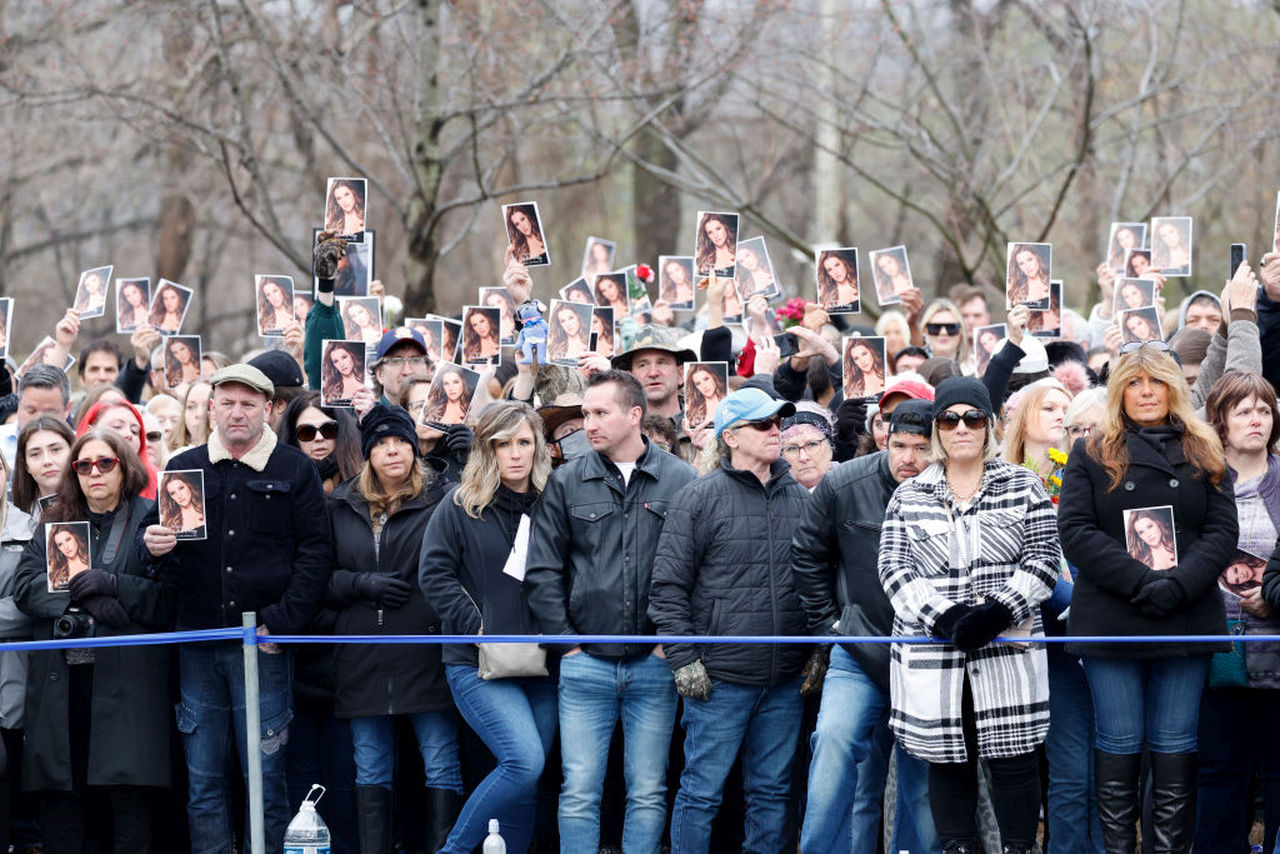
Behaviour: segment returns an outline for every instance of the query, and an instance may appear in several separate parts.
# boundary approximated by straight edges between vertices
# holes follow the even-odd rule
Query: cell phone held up
[[[1228,279],[1233,278],[1240,265],[1245,262],[1247,255],[1247,245],[1243,243],[1232,243],[1230,246],[1230,267],[1228,273]]]

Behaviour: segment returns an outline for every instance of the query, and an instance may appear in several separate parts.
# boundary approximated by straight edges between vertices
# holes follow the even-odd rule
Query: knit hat
[[[936,389],[932,411],[932,415],[935,420],[938,414],[957,404],[966,404],[987,414],[988,418],[994,418],[994,412],[989,394],[983,383],[973,377],[950,377],[942,381]]]
[[[418,447],[418,436],[412,419],[406,411],[401,408],[378,404],[371,409],[360,422],[361,449],[364,460],[368,460],[373,447],[382,437],[395,436],[403,439],[413,447],[416,455]]]

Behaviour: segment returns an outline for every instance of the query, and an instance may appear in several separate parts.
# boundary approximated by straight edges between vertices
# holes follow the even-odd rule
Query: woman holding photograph
[[[263,336],[283,334],[284,327],[293,320],[292,299],[275,277],[263,277],[258,290],[259,332]]]
[[[430,423],[451,424],[460,424],[464,422],[471,403],[473,393],[461,368],[445,363],[438,372],[439,385],[432,388],[428,395],[423,414],[423,420]]]
[[[1010,305],[1030,304],[1039,305],[1046,303],[1050,296],[1049,272],[1045,259],[1039,250],[1024,244],[1016,244],[1012,256],[1012,264],[1008,297]]]
[[[595,354],[611,359],[615,352],[613,323],[605,323],[603,314],[593,310],[592,315],[592,332],[597,336]]]
[[[344,179],[335,179],[326,207],[325,230],[344,236],[361,234],[365,229],[365,189],[362,181],[352,181]]]
[[[582,323],[577,309],[571,305],[559,305],[550,323],[547,353],[554,359],[579,360],[589,352],[589,331]]]
[[[857,270],[850,258],[846,257],[845,251],[836,250],[826,250],[820,253],[817,266],[818,272],[818,291],[819,303],[828,310],[857,304],[860,299]]]
[[[175,338],[166,342],[165,353],[165,369],[166,387],[171,388],[177,388],[181,384],[194,382],[201,377],[202,370],[200,362],[187,341]]]
[[[719,275],[728,275],[735,264],[736,252],[736,217],[732,218],[713,212],[703,213],[698,229],[695,250],[695,272],[706,273],[713,270]]]
[[[883,393],[885,386],[885,377],[886,373],[884,361],[878,350],[866,342],[854,339],[846,352],[843,369],[845,377],[849,378],[844,387],[850,390],[853,398],[864,398],[877,396]]]
[[[467,316],[466,327],[463,334],[463,362],[470,364],[498,364],[501,357],[501,346],[498,327],[491,321],[489,314],[483,311],[470,311]]]
[[[1178,225],[1169,221],[1162,221],[1155,231],[1156,241],[1153,245],[1152,263],[1168,275],[1177,270],[1184,270],[1190,266],[1191,260],[1189,249],[1186,245],[1186,235]]]
[[[1237,546],[1240,531],[1221,441],[1215,431],[1196,416],[1181,369],[1162,343],[1150,343],[1120,354],[1112,363],[1103,423],[1073,448],[1062,479],[1058,524],[1064,555],[1077,570],[1067,634],[1083,638],[1067,645],[1067,652],[1081,656],[1093,699],[1096,724],[1095,778],[1097,802],[1107,851],[1133,851],[1139,807],[1138,777],[1144,749],[1150,758],[1153,794],[1150,833],[1156,851],[1186,851],[1191,847],[1185,813],[1195,792],[1198,713],[1212,653],[1230,651],[1230,644],[1190,644],[1174,638],[1142,644],[1090,640],[1105,635],[1177,636],[1226,634],[1225,613],[1217,582]],[[1129,554],[1124,511],[1171,505],[1178,562],[1171,569],[1156,571]]]
[[[615,324],[628,315],[628,306],[625,278],[621,273],[615,276],[603,275],[596,278],[594,288],[597,305],[614,308]]]
[[[331,348],[322,371],[322,385],[325,390],[325,398],[331,402],[340,401],[351,401],[358,392],[366,387],[359,360],[353,351],[353,347],[362,346],[357,343],[336,343]]]
[[[348,341],[361,341],[367,344],[377,344],[382,337],[382,330],[376,312],[371,311],[364,303],[352,300],[346,303],[343,312],[345,335]]]
[[[735,276],[738,286],[738,290],[742,297],[749,300],[755,294],[769,295],[777,292],[777,286],[766,260],[753,245],[742,244],[737,247]],[[762,239],[758,245],[763,248]]]
[[[1142,310],[1124,312],[1123,329],[1124,343],[1142,342],[1159,340],[1160,336],[1152,324],[1152,318]]]
[[[165,283],[161,288],[154,302],[149,318],[150,324],[157,330],[163,333],[174,334],[180,330],[187,298],[185,294],[171,284]]]
[[[1129,514],[1129,522],[1127,528],[1127,542],[1130,556],[1154,570],[1163,570],[1172,569],[1176,564],[1176,545],[1171,528],[1162,511],[1139,510]]]
[[[876,253],[874,265],[874,272],[878,296],[881,303],[888,301],[899,301],[902,294],[907,290],[914,287],[913,283],[896,251]]]
[[[894,609],[893,636],[912,638],[927,634],[944,643],[927,646],[895,642],[891,655],[891,728],[899,743],[913,756],[929,763],[930,810],[944,851],[978,851],[976,815],[980,756],[990,771],[991,798],[1005,854],[1029,854],[1035,845],[1040,809],[1039,748],[1049,728],[1047,666],[1044,648],[991,643],[997,637],[1017,629],[1031,637],[1043,635],[1039,605],[1048,598],[1058,575],[1061,558],[1051,502],[1039,477],[1025,468],[1000,460],[994,412],[986,387],[972,377],[950,377],[937,386],[931,444],[932,465],[897,488],[887,508],[880,543],[878,574]]]
[[[107,297],[107,284],[100,273],[95,270],[86,273],[82,281],[74,308],[82,316],[87,314],[96,316],[104,311]]]
[[[291,400],[284,414],[282,437],[285,443],[296,447],[316,464],[326,496],[330,495],[336,486],[357,474],[361,463],[358,423],[347,408],[321,407],[319,392],[307,391]]]
[[[519,580],[503,571],[515,546],[522,520],[531,515],[552,468],[540,417],[523,402],[501,402],[488,408],[477,424],[474,445],[459,485],[444,498],[428,524],[419,567],[418,583],[440,614],[445,634],[536,634],[536,623]],[[467,854],[483,843],[491,816],[503,816],[502,832],[510,852],[530,851],[537,811],[538,783],[558,728],[555,657],[548,656],[549,675],[482,679],[478,674],[478,652],[475,646],[448,644],[443,653],[446,675],[459,712],[496,758],[496,766],[472,792],[445,843],[437,849],[445,854]]]
[[[1254,818],[1252,791],[1261,795],[1265,838],[1273,839],[1280,830],[1280,734],[1275,727],[1239,725],[1243,721],[1271,721],[1280,710],[1280,645],[1268,642],[1247,643],[1243,664],[1244,679],[1219,679],[1213,670],[1200,707],[1195,850],[1245,850]],[[1274,387],[1257,373],[1232,371],[1220,378],[1209,392],[1205,404],[1206,419],[1222,441],[1231,478],[1239,530],[1236,549],[1247,554],[1269,557],[1274,551],[1280,527],[1280,458],[1275,449],[1280,438],[1280,412]],[[1244,634],[1280,634],[1280,592],[1274,572],[1268,589],[1254,584],[1255,571],[1247,566],[1233,579],[1230,564],[1222,580],[1244,585],[1219,591],[1228,616]]]
[[[148,297],[146,289],[139,281],[131,280],[125,280],[120,283],[117,311],[117,320],[118,326],[122,332],[132,332],[140,325],[148,321]]]
[[[173,713],[169,682],[171,647],[160,645],[40,650],[31,653],[26,693],[23,783],[41,799],[40,830],[48,854],[79,854],[85,844],[119,852],[146,852],[151,846],[151,800],[172,783],[170,748]],[[56,503],[44,514],[48,523],[88,522],[94,565],[72,578],[67,592],[50,593],[45,539],[38,536],[29,543],[18,566],[14,599],[21,611],[37,619],[36,638],[51,639],[56,619],[93,617],[92,636],[109,637],[171,630],[175,616],[175,586],[168,574],[153,575],[142,565],[133,543],[152,502],[140,496],[148,477],[133,449],[110,430],[92,430],[75,440]]]
[[[689,377],[689,386],[686,390],[686,422],[692,430],[704,426],[714,418],[716,409],[720,403],[728,394],[726,382],[717,372],[707,365],[698,365],[691,369]]]
[[[482,305],[500,310],[500,336],[502,341],[514,341],[517,334],[515,327],[515,317],[516,305],[508,292],[500,289],[493,289],[486,292]]]
[[[42,512],[38,501],[41,497],[54,495],[61,484],[75,437],[65,419],[51,415],[41,415],[28,423],[18,434],[12,488],[13,501],[16,507],[38,520]]]
[[[159,495],[159,514],[160,524],[174,531],[182,532],[188,536],[204,536],[205,519],[203,490],[198,475],[183,473],[171,473],[162,475],[164,486]]]
[[[1130,249],[1141,248],[1141,240],[1132,228],[1128,226],[1118,227],[1112,237],[1108,259],[1108,264],[1113,270],[1120,271],[1124,269],[1126,252]]]
[[[359,428],[364,462],[358,476],[336,488],[328,501],[335,542],[334,569],[329,579],[327,603],[338,611],[333,632],[342,635],[440,635],[440,619],[418,585],[419,559],[429,521],[447,488],[417,455],[417,437],[413,421],[403,409],[377,404],[365,415]],[[411,725],[425,766],[428,818],[426,850],[440,850],[461,804],[463,787],[457,740],[457,718],[445,679],[439,645],[339,645],[334,652],[335,716],[349,720],[356,765],[357,832],[362,853],[391,851],[393,775],[396,769],[396,718],[404,716]]]
[[[543,236],[540,230],[535,205],[530,203],[513,205],[508,209],[507,222],[507,230],[510,244],[514,251],[515,259],[526,265],[549,264],[549,258]]]
[[[662,299],[674,306],[679,305],[691,306],[695,298],[695,287],[691,274],[691,268],[684,262],[675,258],[668,258],[662,270]]]

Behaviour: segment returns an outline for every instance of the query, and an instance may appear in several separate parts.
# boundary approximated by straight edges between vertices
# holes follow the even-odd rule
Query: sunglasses
[[[149,432],[145,434],[146,438],[149,443],[155,443],[160,441],[163,437],[162,432]]]
[[[77,460],[72,463],[72,467],[76,474],[82,476],[88,476],[95,468],[102,474],[107,474],[114,470],[119,461],[118,458],[110,457],[99,457],[95,459],[83,459]]]
[[[1171,350],[1168,344],[1163,341],[1155,340],[1150,340],[1146,341],[1135,341],[1124,344],[1120,350],[1120,354],[1127,354],[1135,352],[1145,347],[1162,352],[1170,352]]]
[[[988,414],[980,410],[972,409],[962,413],[950,411],[943,411],[936,416],[935,421],[939,429],[945,431],[954,430],[962,420],[967,428],[975,430],[985,428],[988,422]]]
[[[926,330],[927,334],[935,336],[943,334],[950,335],[958,335],[960,331],[961,327],[959,323],[926,323]]]
[[[766,419],[747,421],[737,426],[740,428],[748,427],[760,432],[766,432],[776,427],[780,427],[781,419],[776,415]]]
[[[318,425],[305,424],[296,426],[296,435],[299,441],[307,442],[316,441],[317,432],[325,440],[334,440],[338,434],[339,427],[338,422],[331,420]]]

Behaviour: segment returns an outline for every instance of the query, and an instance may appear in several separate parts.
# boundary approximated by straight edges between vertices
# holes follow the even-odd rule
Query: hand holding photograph
[[[1123,510],[1127,546],[1130,556],[1153,570],[1170,570],[1178,564],[1178,558],[1173,509],[1171,505]]]
[[[161,473],[157,489],[160,524],[170,529],[179,540],[205,540],[207,535],[205,520],[204,485],[203,470],[167,470]]]
[[[442,363],[433,377],[419,423],[441,430],[450,425],[465,423],[477,389],[480,377],[479,373],[458,365]]]
[[[47,588],[48,593],[66,592],[71,578],[92,568],[90,526],[88,521],[45,523]]]

